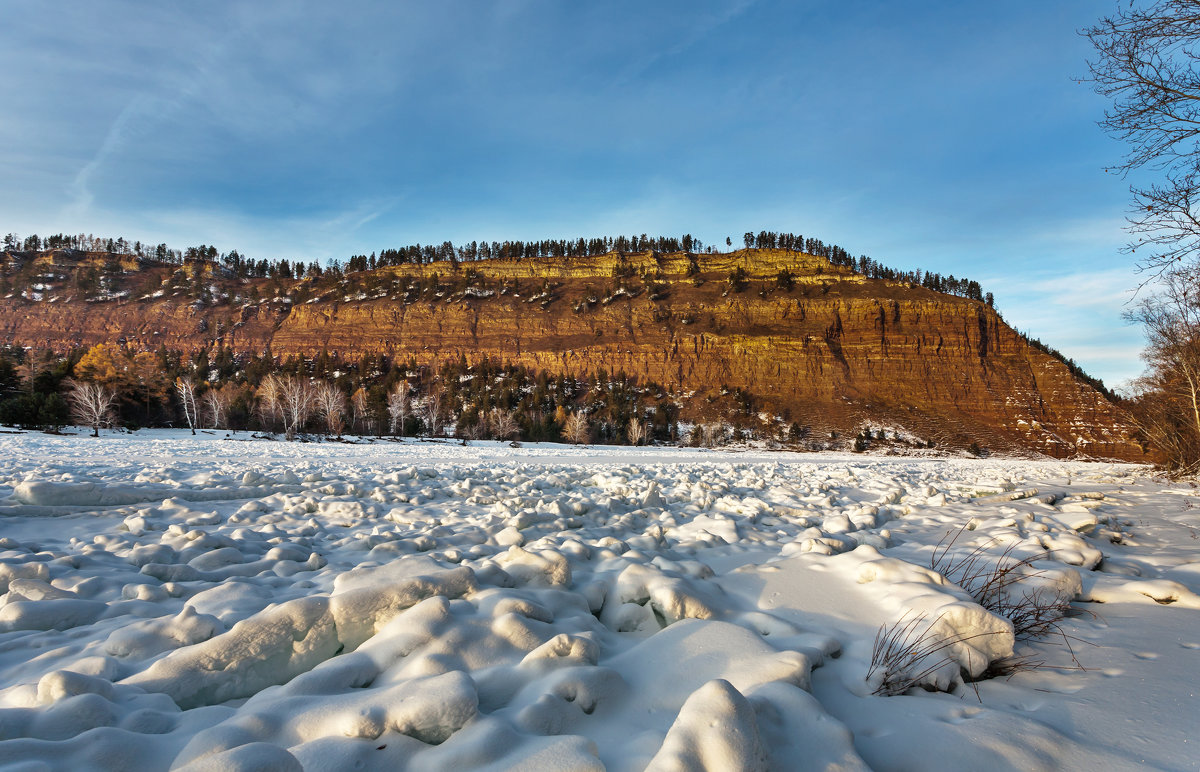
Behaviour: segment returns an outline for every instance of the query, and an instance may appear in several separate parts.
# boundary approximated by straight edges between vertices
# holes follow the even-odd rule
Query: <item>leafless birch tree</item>
[[[443,386],[434,380],[429,386],[423,405],[423,410],[430,436],[437,436],[441,433],[443,417]]]
[[[282,420],[281,391],[278,377],[274,375],[268,375],[260,384],[257,391],[258,403],[257,409],[260,423],[265,431],[274,432],[278,423]]]
[[[633,416],[630,420],[627,430],[627,434],[630,444],[635,446],[640,445],[646,434],[644,425],[638,416]]]
[[[405,424],[410,405],[411,384],[406,380],[399,380],[388,395],[387,408],[389,419],[390,434],[404,436]]]
[[[305,379],[290,375],[277,378],[279,394],[279,403],[283,419],[285,435],[289,441],[294,440],[297,434],[302,430],[313,410],[315,402],[315,393],[311,384]]]
[[[115,392],[99,384],[88,382],[73,382],[68,397],[72,417],[78,424],[93,428],[93,437],[98,437],[98,431],[101,426],[110,425],[114,422],[114,410],[117,400]]]
[[[352,414],[352,419],[357,430],[365,434],[374,435],[376,422],[374,414],[370,406],[368,394],[366,390],[360,387],[353,394],[351,398]]]
[[[711,423],[706,423],[701,426],[702,441],[705,447],[714,447],[720,444],[723,444],[727,433],[726,428],[723,424]]]
[[[187,376],[182,376],[175,379],[175,390],[186,422],[192,435],[196,435],[196,427],[199,421],[199,416],[196,385],[192,378]]]
[[[565,438],[570,442],[574,444],[587,444],[590,439],[590,429],[588,420],[585,414],[580,410],[569,415],[565,422],[563,430]]]
[[[229,386],[224,386],[220,388],[211,388],[205,392],[201,399],[202,405],[202,413],[205,422],[210,428],[219,429],[227,428],[227,419],[230,400]]]
[[[493,438],[500,440],[511,439],[518,434],[520,427],[512,411],[496,408],[492,408],[487,417],[487,428]]]
[[[326,382],[320,382],[315,387],[314,401],[317,414],[322,419],[326,426],[327,433],[340,438],[344,428],[346,407],[344,394],[334,384]]]
[[[1149,372],[1134,386],[1139,390],[1133,403],[1135,416],[1144,435],[1161,453],[1168,468],[1181,474],[1200,469],[1200,277],[1194,269],[1176,268],[1164,273],[1159,293],[1145,298],[1126,316],[1131,321],[1140,323],[1147,336],[1147,347],[1143,354]]]

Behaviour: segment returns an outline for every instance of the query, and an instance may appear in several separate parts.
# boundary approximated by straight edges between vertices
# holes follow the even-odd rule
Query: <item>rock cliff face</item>
[[[33,300],[14,294],[0,302],[0,341],[57,348],[121,339],[137,347],[190,349],[217,344],[280,355],[336,352],[346,356],[384,354],[423,361],[488,357],[581,376],[602,369],[639,376],[699,400],[725,389],[742,388],[758,397],[766,408],[818,429],[855,432],[864,420],[900,426],[945,445],[979,444],[1002,450],[1028,449],[1060,458],[1077,454],[1146,461],[1127,416],[1090,385],[1075,378],[1062,362],[1030,346],[983,303],[897,283],[866,279],[813,256],[781,251],[747,250],[724,255],[637,255],[405,266],[352,275],[340,285],[285,282],[292,302],[275,295],[279,282],[216,280],[231,298],[202,304],[185,295],[153,294],[168,269],[145,270],[126,299],[86,303],[50,288]]]

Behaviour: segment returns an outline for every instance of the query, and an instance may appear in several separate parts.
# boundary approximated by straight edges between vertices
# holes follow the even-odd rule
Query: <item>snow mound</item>
[[[961,768],[1078,769],[1187,766],[1192,681],[1200,584],[1193,489],[1152,479],[1133,467],[1053,462],[894,459],[697,450],[395,441],[300,444],[162,431],[92,438],[0,434],[0,515],[0,766],[35,769],[575,769],[579,770]],[[1062,612],[1062,631],[1091,645],[1069,651],[1022,635],[970,577],[936,559],[953,535],[951,561],[977,553],[985,564],[1008,561],[1007,603],[1033,595]],[[910,664],[918,686],[886,698],[873,694],[884,676],[870,669],[877,633],[907,625],[932,653]],[[1048,667],[993,680],[988,665],[1010,666],[1026,656]]]
[[[460,597],[476,589],[471,570],[464,567],[410,577],[395,584],[365,584],[361,575],[352,577],[331,596],[308,596],[272,606],[234,625],[229,631],[207,641],[173,651],[142,672],[131,676],[124,682],[149,691],[165,693],[184,709],[253,695],[271,685],[281,684],[339,653],[355,649],[400,612],[432,596]],[[396,572],[383,569],[383,575],[394,578]],[[119,647],[130,648],[129,642],[118,642]]]
[[[717,679],[707,683],[690,695],[667,734],[659,751],[646,768],[647,772],[673,772],[677,770],[729,770],[733,772],[766,772],[770,769],[768,756],[759,733],[753,709],[744,696],[724,680]]]

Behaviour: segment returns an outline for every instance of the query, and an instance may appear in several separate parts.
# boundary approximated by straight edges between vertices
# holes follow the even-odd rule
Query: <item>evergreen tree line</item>
[[[251,259],[234,250],[222,254],[212,245],[200,245],[180,251],[161,244],[151,248],[139,242],[128,243],[124,238],[102,239],[89,235],[55,235],[41,239],[36,234],[22,239],[12,232],[5,237],[4,248],[9,251],[32,251],[62,248],[125,254],[177,264],[199,260],[224,267],[229,275],[241,278],[295,279],[369,271],[385,267],[440,262],[458,263],[494,259],[518,260],[551,257],[578,258],[618,252],[713,253],[717,249],[686,233],[683,237],[636,235],[526,241],[475,241],[457,246],[449,240],[438,244],[416,244],[348,257],[344,264],[334,259],[326,267],[315,261]],[[785,250],[815,255],[867,277],[905,282],[941,293],[970,298],[994,306],[992,292],[985,293],[977,281],[920,270],[902,271],[885,265],[863,254],[855,258],[846,248],[812,237],[784,232],[762,231],[743,234],[743,245],[748,248]],[[732,248],[732,238],[726,238],[726,248]]]
[[[1091,376],[1071,358],[1067,358],[1062,352],[1025,333],[1019,333],[1022,340],[1031,346],[1063,363],[1074,377],[1090,385],[1112,402],[1122,402],[1122,397],[1108,388],[1101,379]]]
[[[345,272],[372,270],[379,267],[427,263],[440,261],[461,262],[494,259],[518,260],[551,257],[582,257],[602,255],[614,252],[640,252],[651,251],[666,253],[711,251],[713,247],[706,247],[699,239],[687,234],[681,237],[658,236],[654,237],[643,234],[631,236],[615,236],[568,239],[551,239],[535,241],[475,241],[457,246],[448,240],[438,245],[415,244],[398,248],[383,249],[377,254],[351,256],[346,263]]]
[[[945,277],[935,272],[923,272],[921,268],[913,271],[903,271],[889,267],[865,255],[856,258],[844,248],[835,244],[827,244],[818,238],[808,237],[798,234],[761,231],[756,234],[748,231],[743,236],[743,243],[746,248],[777,249],[800,252],[825,258],[835,265],[845,267],[868,278],[905,282],[941,293],[960,296],[986,303],[990,307],[995,306],[992,293],[984,293],[979,282],[949,275]]]
[[[163,262],[178,263],[183,261],[185,253],[171,248],[166,244],[151,245],[138,241],[130,242],[123,237],[113,238],[98,237],[92,234],[54,234],[43,238],[35,234],[22,238],[11,232],[4,236],[2,243],[3,249],[8,252],[35,252],[43,250],[68,249],[89,252],[104,252],[115,255],[132,255],[146,259],[155,259]],[[197,248],[192,248],[187,251],[197,258]],[[209,257],[209,247],[204,247],[203,257]],[[212,247],[211,258],[216,259],[216,250]]]

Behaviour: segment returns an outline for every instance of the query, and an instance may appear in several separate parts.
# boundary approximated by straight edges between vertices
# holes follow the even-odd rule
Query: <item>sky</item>
[[[1077,33],[1111,7],[1086,0],[898,3],[885,0],[758,0],[662,2],[531,0],[159,2],[0,0],[0,233],[91,233],[183,248],[204,243],[258,257],[327,261],[417,242],[560,238],[626,234],[693,235],[712,245],[760,229],[810,234],[900,269],[920,268],[979,280],[1009,323],[1058,349],[1113,387],[1140,374],[1143,337],[1121,319],[1140,280],[1132,257],[1122,253],[1129,181],[1107,171],[1125,151],[1095,125],[1107,103],[1084,82],[1091,45]]]

